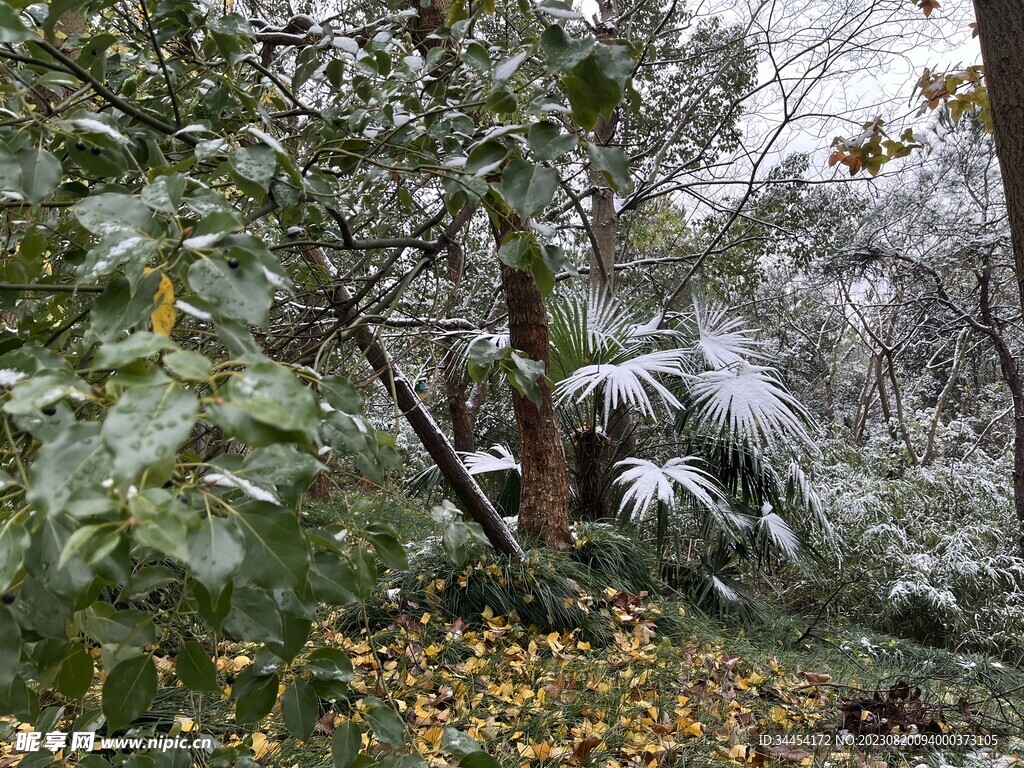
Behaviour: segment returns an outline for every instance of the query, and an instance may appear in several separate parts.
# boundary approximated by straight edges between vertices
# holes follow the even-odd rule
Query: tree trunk
[[[1024,310],[1024,82],[1020,53],[1021,42],[1024,38],[1024,4],[1019,0],[975,0],[974,4],[989,97],[993,118],[996,146],[1006,197],[1008,215],[1013,243],[1015,276],[1021,309]],[[1018,387],[1016,392],[1011,385],[1014,402],[1014,487],[1016,516],[1024,530],[1024,394],[1020,390],[1021,379],[1017,361],[1012,359],[1001,362],[1009,386],[1012,378]],[[1020,542],[1024,550],[1024,534]]]
[[[443,376],[445,396],[452,422],[454,446],[457,451],[468,453],[476,450],[474,431],[474,418],[467,400],[468,378],[454,364],[445,368]]]
[[[512,395],[521,448],[521,489],[519,523],[519,533],[547,546],[567,548],[573,543],[569,522],[569,482],[564,447],[550,388],[543,379],[540,383],[541,402],[539,407],[513,388]],[[511,346],[531,359],[544,362],[546,374],[549,369],[549,343],[547,311],[544,299],[531,274],[527,271],[514,269],[502,264],[501,274],[507,305]],[[499,217],[497,231],[499,243],[509,234],[523,227],[511,212]]]
[[[614,203],[614,193],[601,171],[592,166],[589,172],[590,183],[594,188],[590,225],[594,238],[591,250],[590,269],[590,282],[594,292],[611,294],[614,290],[616,252],[619,218]],[[614,137],[617,123],[617,117],[614,112],[609,119],[599,118],[591,140],[599,146],[608,146]]]

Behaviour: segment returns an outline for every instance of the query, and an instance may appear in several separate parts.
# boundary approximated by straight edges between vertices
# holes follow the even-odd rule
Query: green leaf
[[[187,273],[187,282],[191,290],[204,299],[217,314],[227,318],[241,321],[248,324],[262,326],[265,322],[273,297],[273,288],[259,259],[253,254],[236,248],[230,258],[236,259],[238,263],[224,259],[203,258],[193,263]]]
[[[22,380],[11,390],[11,395],[3,407],[4,412],[14,415],[26,415],[33,414],[66,399],[84,400],[89,389],[84,381],[65,369],[46,371]]]
[[[495,68],[492,78],[494,82],[499,83],[507,81],[517,72],[519,68],[529,55],[528,51],[521,51],[499,63]]]
[[[299,450],[292,445],[281,443],[253,450],[243,461],[241,466],[232,473],[237,477],[248,478],[254,485],[267,489],[273,489],[280,500],[286,505],[296,506],[315,475],[325,467],[312,456]]]
[[[176,351],[164,356],[163,362],[173,373],[184,379],[195,381],[208,381],[212,375],[212,365],[208,359],[200,353],[188,350]]]
[[[32,148],[22,148],[16,155],[21,171],[21,189],[26,200],[34,205],[40,202],[56,189],[61,177],[62,169],[60,162],[49,152]]]
[[[102,236],[113,235],[121,236],[148,232],[153,222],[153,217],[149,209],[137,199],[129,195],[110,193],[105,193],[88,197],[74,207],[74,213],[81,225],[91,233]]]
[[[21,167],[15,156],[1,149],[0,150],[0,192],[8,192],[21,194]]]
[[[460,768],[500,768],[500,764],[495,758],[483,751],[477,751],[464,756],[459,763]]]
[[[509,376],[510,382],[515,389],[539,408],[542,400],[540,382],[545,372],[545,366],[543,362],[534,360],[512,353],[510,357],[510,362],[504,366]]]
[[[101,484],[108,472],[110,457],[99,433],[99,425],[92,423],[80,423],[71,426],[54,441],[44,444],[30,470],[30,480],[27,498],[43,515],[55,515],[67,509],[69,500],[74,496],[78,502],[84,497],[107,496]]]
[[[484,109],[488,112],[498,115],[506,115],[513,114],[518,108],[518,101],[515,94],[507,84],[501,83],[496,83],[488,92],[485,100]]]
[[[117,610],[108,603],[95,602],[80,615],[86,634],[97,642],[106,645],[117,645],[141,648],[156,642],[158,635],[152,616],[144,611],[135,609]]]
[[[141,201],[147,206],[154,210],[172,214],[176,212],[186,187],[187,179],[181,174],[176,173],[159,177],[141,191]]]
[[[533,164],[521,159],[516,159],[509,162],[502,174],[500,188],[501,195],[511,207],[523,218],[530,218],[541,211],[551,202],[558,185],[558,173],[553,169]]]
[[[178,345],[165,336],[146,331],[137,331],[123,340],[102,345],[96,355],[93,367],[97,369],[106,369],[111,370],[120,368],[136,360],[152,357],[163,351],[178,349]]]
[[[302,740],[307,740],[316,726],[320,715],[319,699],[311,686],[303,681],[297,681],[288,687],[284,692],[281,699],[282,712],[286,728],[293,737]]]
[[[552,23],[541,36],[540,42],[549,73],[560,73],[567,72],[575,67],[587,57],[595,48],[597,41],[592,37],[577,41],[572,39],[561,25]]]
[[[205,649],[198,641],[188,641],[179,646],[176,664],[176,675],[189,690],[217,693],[221,690],[218,684],[216,666]]]
[[[10,521],[0,527],[0,592],[5,592],[9,589],[22,565],[24,553],[29,544],[29,533],[21,523]]]
[[[540,255],[540,250],[537,246],[537,239],[529,232],[516,232],[505,238],[498,250],[498,258],[502,264],[506,264],[514,269],[529,269],[534,260]]]
[[[350,564],[333,553],[316,552],[309,574],[310,585],[318,601],[341,607],[358,604],[362,598],[355,570]]]
[[[236,639],[255,642],[274,643],[284,643],[283,627],[280,612],[272,597],[265,592],[248,586],[240,586],[234,590],[231,599],[231,611],[225,620],[225,632]]]
[[[562,80],[562,86],[569,100],[573,118],[584,130],[592,130],[600,117],[609,117],[621,101],[634,64],[633,57],[625,45],[610,46],[599,44],[592,53],[575,66]]]
[[[532,124],[528,133],[527,140],[534,155],[541,161],[548,161],[556,159],[572,149],[578,144],[578,137],[574,134],[561,132],[557,124],[550,121],[544,120]]]
[[[269,588],[280,587],[299,587],[305,580],[310,565],[310,555],[308,543],[294,513],[269,504],[256,502],[248,505],[236,515],[244,535],[245,557],[240,571],[255,584]]]
[[[90,314],[91,322],[90,330],[102,341],[112,340],[125,330],[133,327],[149,316],[155,304],[156,291],[160,283],[162,274],[161,270],[154,270],[145,274],[134,289],[129,281],[123,278],[114,278],[94,304]]]
[[[282,441],[292,442],[297,438],[315,442],[319,419],[319,409],[316,396],[310,389],[302,385],[287,368],[268,361],[261,361],[251,365],[242,373],[232,377],[222,391],[222,402],[209,407],[209,417],[228,434],[254,446],[267,445]]]
[[[408,569],[409,565],[406,551],[399,541],[396,533],[391,527],[384,524],[375,522],[368,525],[365,530],[367,537],[380,559],[387,567],[397,571]]]
[[[2,697],[2,692],[10,686],[15,677],[15,673],[20,662],[21,654],[21,636],[17,622],[5,607],[0,607],[0,697]]]
[[[484,74],[488,73],[491,68],[491,61],[486,47],[478,41],[472,39],[462,53],[463,60],[479,73]]]
[[[269,183],[273,178],[277,168],[277,159],[276,154],[272,148],[262,144],[236,149],[229,154],[229,161],[232,168],[240,178],[254,183],[265,192],[269,189]]]
[[[211,593],[218,594],[231,579],[236,572],[244,557],[244,546],[242,534],[233,519],[209,516],[198,529],[187,536],[188,563],[194,575]]]
[[[599,170],[614,190],[622,194],[628,193],[631,183],[627,159],[623,151],[617,147],[604,147],[592,143],[587,146],[592,165]]]
[[[351,768],[359,754],[361,746],[361,731],[357,724],[351,721],[347,721],[337,726],[332,737],[331,749],[334,768]]]
[[[277,700],[277,693],[279,685],[279,678],[277,674],[273,674],[266,677],[266,682],[254,691],[237,699],[235,717],[236,723],[250,723],[259,721],[271,712]]]
[[[0,2],[0,42],[5,44],[18,42],[29,39],[33,36],[20,19],[17,13],[5,2]]]
[[[378,698],[372,696],[368,696],[364,699],[367,709],[366,719],[376,736],[384,743],[397,747],[404,745],[405,741],[405,725],[400,715],[388,704]]]
[[[474,752],[480,751],[480,745],[467,734],[453,727],[446,727],[442,735],[441,750],[453,756],[461,758]]]
[[[335,410],[351,415],[361,415],[363,406],[361,396],[357,388],[345,377],[338,375],[323,377],[317,384],[322,398]]]
[[[468,173],[477,176],[484,176],[498,170],[510,151],[501,141],[488,140],[475,145],[469,152],[464,170]]]
[[[91,687],[93,682],[93,659],[82,644],[76,642],[70,645],[62,660],[53,683],[59,692],[71,699],[82,699]]]
[[[136,522],[134,530],[136,539],[141,543],[163,553],[182,561],[188,560],[187,534],[189,529],[196,526],[198,513],[180,501],[168,491],[160,488],[149,488],[131,497],[129,507]]]
[[[78,266],[77,275],[78,282],[91,282],[112,273],[123,264],[128,263],[137,268],[143,266],[157,255],[157,241],[135,234],[130,234],[125,230],[118,230],[117,232],[107,235],[91,248],[82,263]]]
[[[114,456],[114,468],[120,477],[131,477],[159,461],[173,458],[180,447],[189,437],[197,417],[197,403],[194,394],[175,383],[165,386],[128,389],[108,413],[102,429],[103,440]]]
[[[144,655],[131,658],[121,662],[110,671],[102,687],[102,710],[107,719],[108,733],[112,733],[127,725],[147,711],[155,695],[158,681],[156,669],[150,656]]]
[[[336,648],[325,647],[317,649],[310,653],[306,660],[306,668],[314,679],[343,682],[348,682],[353,678],[354,672],[352,664],[345,652]]]

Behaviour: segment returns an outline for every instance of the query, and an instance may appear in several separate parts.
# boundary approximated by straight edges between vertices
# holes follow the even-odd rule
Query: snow
[[[0,386],[7,387],[12,387],[27,376],[25,373],[11,369],[0,369]]]
[[[605,418],[621,405],[630,405],[636,408],[645,416],[656,417],[654,406],[646,388],[652,389],[666,408],[679,409],[682,405],[671,391],[655,378],[655,373],[682,379],[686,374],[682,367],[684,353],[679,350],[662,350],[637,356],[616,364],[588,365],[578,369],[556,385],[556,398],[560,404],[572,398],[578,403],[600,388],[604,391]]]
[[[209,485],[215,485],[223,487],[233,487],[241,490],[253,499],[280,505],[280,501],[275,495],[246,479],[232,473],[226,471],[207,473],[202,479]]]
[[[182,242],[182,246],[187,249],[197,251],[214,245],[223,235],[223,233],[213,233],[210,234],[187,238]]]
[[[204,321],[210,321],[213,319],[211,314],[196,307],[180,299],[175,302],[175,307],[184,313]]]
[[[89,132],[102,134],[107,136],[122,144],[127,144],[129,140],[121,133],[112,127],[98,120],[90,118],[80,118],[70,121],[75,125],[84,130]]]

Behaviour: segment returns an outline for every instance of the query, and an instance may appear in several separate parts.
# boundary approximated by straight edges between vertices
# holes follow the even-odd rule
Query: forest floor
[[[506,767],[573,767],[752,765],[852,766],[863,768],[1000,766],[1024,764],[1024,673],[990,658],[950,652],[855,629],[815,631],[803,638],[807,623],[781,614],[742,628],[706,618],[678,599],[611,589],[590,596],[586,608],[610,630],[595,641],[585,630],[546,631],[488,609],[464,618],[445,614],[430,594],[445,589],[437,571],[423,567],[416,579],[422,590],[382,590],[380,599],[357,614],[327,616],[315,632],[316,643],[344,648],[353,659],[353,690],[391,701],[404,715],[412,745],[435,768],[455,764],[443,750],[446,727],[465,731]],[[275,739],[272,726],[257,750],[278,766],[330,766],[329,733],[344,717],[328,712],[307,744]],[[386,517],[406,540],[423,542],[431,533],[427,513],[397,504]],[[496,570],[495,564],[470,563],[466,571]],[[366,742],[371,752],[390,753],[388,746]]]

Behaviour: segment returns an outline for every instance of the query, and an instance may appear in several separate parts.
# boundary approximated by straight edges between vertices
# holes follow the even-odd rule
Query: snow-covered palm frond
[[[632,505],[636,514],[642,514],[653,505],[659,502],[674,506],[677,488],[709,509],[717,509],[722,498],[721,493],[712,476],[696,466],[696,457],[673,458],[663,466],[638,458],[629,458],[615,463],[616,468],[627,468],[614,480],[615,484],[628,486],[623,497],[623,505]]]
[[[788,503],[807,511],[815,523],[831,533],[831,524],[825,514],[824,506],[817,492],[811,484],[804,471],[797,461],[793,460],[790,464],[786,482],[786,494]]]
[[[583,366],[597,362],[608,362],[630,343],[628,330],[633,321],[630,310],[603,291],[591,290],[587,295],[577,294],[552,302],[549,335],[552,351],[551,367],[553,379],[557,381]]]
[[[793,559],[799,554],[800,546],[799,538],[785,520],[771,509],[770,505],[767,506],[757,524],[758,533],[765,535],[786,557]]]
[[[471,452],[462,454],[462,459],[470,475],[476,475],[496,472],[513,471],[519,475],[521,470],[520,463],[516,461],[510,450],[505,445],[493,445],[486,451]]]
[[[763,356],[760,342],[750,336],[752,330],[744,328],[742,320],[728,317],[727,308],[711,305],[705,307],[698,304],[694,310],[694,318],[697,334],[696,347],[708,365],[715,370],[734,365],[746,359],[756,359]]]
[[[690,392],[699,422],[718,431],[731,433],[732,437],[755,444],[762,438],[771,441],[776,439],[795,438],[809,444],[811,440],[803,425],[808,416],[802,405],[789,393],[770,368],[741,362],[726,369],[703,372],[690,380]]]
[[[686,376],[683,366],[684,351],[679,350],[664,350],[641,355],[613,364],[589,365],[579,368],[556,385],[556,398],[560,404],[570,399],[583,400],[600,387],[604,393],[605,406],[604,413],[609,414],[622,403],[637,407],[644,415],[655,416],[655,409],[648,392],[648,387],[666,408],[679,409],[681,405],[673,393],[657,379],[656,375],[682,378]]]

